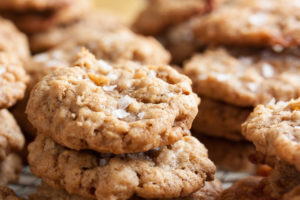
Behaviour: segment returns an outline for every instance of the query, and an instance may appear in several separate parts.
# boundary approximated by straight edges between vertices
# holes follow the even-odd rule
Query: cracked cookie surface
[[[73,67],[59,69],[43,78],[33,89],[26,110],[29,119],[39,132],[50,136],[57,142],[72,149],[89,149],[101,152],[107,152],[117,154],[146,151],[153,148],[170,144],[179,140],[185,135],[189,135],[189,130],[198,110],[199,98],[192,92],[190,79],[169,66],[161,65],[144,66],[131,62],[124,62],[111,66],[104,62],[96,60],[94,56],[84,49],[79,56]]]
[[[34,142],[29,145],[29,161],[32,172],[46,183],[55,188],[63,188],[69,193],[84,196],[89,198],[106,199],[128,199],[134,195],[145,198],[174,198],[187,196],[196,191],[204,186],[204,182],[212,179],[215,172],[215,166],[207,157],[207,151],[203,145],[195,138],[190,136],[186,136],[181,140],[173,144],[142,153],[117,155],[109,154],[98,154],[94,152],[70,150],[56,143],[48,137],[41,134],[37,136]]]

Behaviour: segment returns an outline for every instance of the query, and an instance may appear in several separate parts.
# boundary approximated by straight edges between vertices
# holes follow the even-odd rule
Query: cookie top
[[[254,143],[256,147],[257,151],[264,153],[267,156],[275,156],[295,166],[300,171],[299,149],[300,145],[299,141],[300,129],[300,99],[292,100],[288,102],[280,102],[282,101],[276,103],[272,102],[266,106],[261,105],[257,106],[246,122],[242,126],[243,134],[246,138]]]
[[[2,123],[0,123],[0,161],[2,161],[7,155],[10,151],[19,151],[23,148],[25,141],[24,142],[24,137],[16,121],[12,115],[9,111],[5,109],[1,109],[0,112],[0,119]]]
[[[42,199],[53,200],[92,200],[89,198],[85,198],[78,195],[73,195],[69,194],[64,190],[57,190],[52,188],[48,186],[44,183],[42,183],[37,189],[37,193],[30,195],[29,199],[32,200],[38,200]],[[206,182],[204,187],[200,189],[194,193],[186,197],[171,199],[169,200],[217,200],[222,192],[223,188],[222,189],[222,184],[219,180],[215,179],[215,180],[210,182]],[[130,198],[130,200],[145,200],[145,199],[138,197],[132,197],[134,198]]]
[[[3,7],[0,11],[1,15],[13,21],[17,26],[21,30],[29,34],[33,34],[39,32],[48,30],[57,25],[65,24],[77,19],[89,9],[91,5],[92,0],[72,0],[74,1],[66,0],[44,1],[33,1],[28,0],[24,1],[18,1],[20,5],[18,8],[15,4],[15,9],[10,9]],[[6,3],[8,7],[10,3]],[[17,1],[12,1],[13,3]],[[3,3],[7,2],[7,0]]]
[[[263,46],[271,46],[271,47],[279,45],[283,47],[297,46],[300,42],[299,38],[300,28],[300,14],[298,11],[300,7],[299,2],[296,0],[287,1],[281,0],[276,1],[268,0],[253,0],[251,1],[244,0],[240,1],[233,1],[230,3],[217,9],[208,15],[206,15],[199,20],[195,32],[196,37],[204,44],[220,45],[233,45],[256,46],[262,47]]]
[[[73,67],[60,69],[44,77],[35,87],[32,91],[26,110],[29,119],[39,132],[49,135],[58,143],[77,150],[82,149],[91,149],[97,151],[117,154],[146,151],[153,148],[173,143],[187,135],[193,121],[198,111],[199,98],[192,92],[190,79],[168,66],[160,65],[143,66],[132,62],[123,62],[112,66],[105,62],[97,60],[87,50],[82,50],[79,55]]]
[[[20,59],[25,60],[30,56],[30,53],[28,44],[27,37],[22,33],[9,21],[2,18],[0,18],[0,51],[3,51],[18,56]]]
[[[133,26],[133,29],[140,33],[148,35],[154,35],[158,34],[162,32],[171,26],[179,23],[195,15],[207,12],[211,9],[212,2],[207,0],[187,0],[183,1],[179,0],[152,0],[148,5],[145,10],[141,12]]]
[[[134,195],[144,198],[172,198],[189,195],[204,186],[204,182],[212,179],[215,172],[215,167],[211,161],[207,158],[207,151],[203,145],[195,138],[190,136],[186,136],[181,140],[171,145],[158,148],[142,153],[117,155],[111,154],[98,154],[94,152],[69,150],[64,147],[59,145],[47,136],[41,134],[36,137],[34,142],[29,145],[29,156],[28,158],[32,172],[46,183],[52,187],[65,189],[68,193],[80,195],[88,198],[109,199],[113,197],[117,199],[128,199]]]
[[[15,56],[11,54],[5,53],[0,51],[0,108],[6,108],[11,106],[15,104],[17,100],[19,100],[23,98],[25,92],[26,86],[27,81],[28,83],[29,78],[23,68],[23,66],[19,59]]]
[[[53,48],[69,40],[75,40],[75,38],[90,38],[86,36],[88,35],[95,34],[105,32],[111,32],[115,31],[119,29],[124,29],[126,26],[122,23],[120,19],[108,12],[101,10],[92,10],[87,13],[81,16],[78,20],[63,26],[56,26],[47,31],[35,34],[30,36],[30,47],[34,52],[38,52]],[[72,37],[68,36],[72,35]]]
[[[213,50],[208,50],[204,53],[193,56],[191,60],[186,63],[184,67],[184,73],[188,75],[193,81],[193,90],[200,95],[238,106],[246,107],[253,106],[263,103],[267,103],[274,98],[277,100],[287,100],[300,97],[300,65],[298,61],[299,53],[299,49],[293,49],[289,52],[275,53],[267,50],[243,52],[243,49],[236,49],[228,50],[220,48]]]
[[[225,200],[273,200],[277,200],[272,198],[269,195],[264,192],[265,185],[264,180],[260,177],[248,177],[239,180],[233,184],[230,188],[226,189],[222,194],[220,199]]]
[[[241,124],[244,123],[251,112],[253,110],[249,108],[243,108],[210,99],[201,97],[201,102],[198,108],[199,111],[193,123],[192,130],[196,131],[209,136],[220,138],[225,138],[230,140],[237,141],[245,140],[244,136],[241,133]]]
[[[72,0],[21,0],[23,1],[17,0],[2,0],[0,3],[0,10],[6,10],[22,12],[30,10],[33,11],[41,11],[54,10],[59,9],[72,3]]]
[[[17,197],[13,190],[12,190],[9,188],[4,186],[0,186],[0,199],[5,200],[24,200],[24,199]]]

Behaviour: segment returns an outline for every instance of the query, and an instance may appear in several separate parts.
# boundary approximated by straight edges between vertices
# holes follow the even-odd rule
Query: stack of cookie
[[[254,111],[243,125],[243,135],[249,140],[255,144],[257,152],[253,160],[257,163],[265,163],[269,165],[273,168],[267,178],[252,177],[246,178],[235,183],[233,187],[224,192],[223,196],[225,200],[238,199],[236,200],[243,199],[246,195],[248,199],[282,199],[284,200],[299,199],[300,178],[299,151],[300,146],[299,143],[300,108],[300,99],[285,102],[281,101],[277,103],[272,102],[266,106],[260,105],[256,107]]]
[[[112,65],[98,60],[86,50],[82,50],[78,55],[73,67],[60,68],[44,77],[32,90],[26,110],[29,119],[38,131],[38,136],[29,146],[29,155],[28,160],[32,171],[36,176],[41,177],[44,183],[53,188],[66,190],[63,194],[77,195],[87,198],[105,199],[156,198],[179,198],[191,195],[198,190],[204,187],[206,181],[212,180],[215,172],[215,165],[207,158],[207,150],[197,139],[191,136],[189,130],[196,115],[199,98],[192,92],[190,79],[168,66],[164,65],[143,65],[130,61],[125,61]],[[215,187],[203,189],[197,194],[203,194],[203,190],[214,190],[217,194],[218,183],[214,183]]]
[[[18,175],[22,166],[22,161],[18,154],[24,148],[24,137],[16,121],[12,115],[7,109],[14,105],[19,100],[23,98],[28,80],[30,80],[23,68],[23,61],[29,57],[29,51],[27,39],[23,34],[19,32],[13,24],[1,18],[0,19],[0,121],[1,119],[0,128],[0,185],[5,185],[10,182],[18,180]]]

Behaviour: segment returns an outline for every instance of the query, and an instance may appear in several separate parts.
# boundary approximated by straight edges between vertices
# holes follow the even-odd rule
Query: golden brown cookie
[[[10,183],[15,182],[18,180],[22,167],[22,160],[18,155],[11,153],[2,161],[0,163],[0,186],[6,185],[6,184]]]
[[[94,56],[84,49],[79,55],[73,67],[60,69],[44,77],[33,89],[26,110],[29,120],[39,132],[49,135],[58,143],[77,150],[82,149],[90,149],[101,152],[106,152],[119,154],[146,151],[153,148],[174,143],[187,135],[198,110],[199,98],[192,92],[190,79],[167,65],[141,65],[131,62],[125,62],[111,66],[105,62],[96,60]]]
[[[12,115],[8,110],[4,109],[0,110],[0,122],[1,120],[0,127],[0,162],[4,160],[12,150],[17,152],[22,150],[25,142],[24,137],[16,121]]]
[[[196,26],[195,33],[195,37],[204,44],[223,45],[239,45],[260,47],[265,46],[275,47],[279,45],[282,47],[298,46],[300,41],[299,39],[300,25],[299,2],[296,0],[284,1],[286,0],[250,0],[252,1],[244,0],[232,1],[232,3],[227,4],[215,10],[211,14],[200,17],[201,19]]]
[[[200,133],[196,132],[192,132],[192,135],[196,137],[208,149],[208,153],[209,157],[214,163],[217,167],[224,170],[244,172],[253,173],[256,171],[256,166],[249,161],[249,156],[255,152],[255,147],[251,143],[244,141],[236,142],[224,139],[215,138],[207,137]]]
[[[25,92],[26,86],[27,81],[28,83],[29,78],[26,73],[21,62],[17,57],[10,53],[0,52],[0,108],[7,108],[13,105],[19,100],[23,98]]]
[[[220,49],[208,50],[202,54],[198,54],[185,64],[183,72],[193,80],[193,89],[198,95],[222,101],[234,105],[244,107],[254,106],[263,103],[267,103],[274,98],[277,100],[287,100],[300,97],[300,78],[299,49],[292,49],[286,52],[277,53],[266,50],[258,51],[258,50],[228,49],[218,48]]]
[[[197,132],[200,132],[206,135],[214,137],[224,138],[235,141],[245,140],[241,133],[241,124],[246,121],[247,118],[252,110],[251,108],[243,108],[235,106],[218,101],[203,97],[201,97],[201,102],[198,108],[199,111],[193,123],[192,129]]]
[[[32,200],[39,200],[43,199],[52,200],[92,200],[87,198],[86,198],[76,195],[71,195],[66,192],[67,191],[61,190],[56,190],[48,186],[44,183],[43,183],[38,187],[37,191],[38,190],[36,194],[34,194],[30,195],[29,199]],[[204,187],[192,194],[186,197],[171,199],[168,200],[218,200],[219,197],[222,192],[222,185],[220,181],[216,179],[217,180],[215,180],[211,182],[206,182]],[[134,197],[129,200],[144,200],[143,198],[135,197]]]
[[[169,27],[173,25],[177,24],[195,15],[205,13],[211,10],[212,2],[214,1],[208,0],[184,0],[186,1],[178,0],[152,0],[148,5],[145,10],[141,12],[133,26],[134,30],[140,33],[148,35],[156,35],[164,31]]]
[[[74,40],[77,38],[88,38],[92,33],[95,34],[99,32],[111,32],[115,31],[119,29],[124,29],[125,25],[115,16],[109,13],[102,10],[92,10],[82,16],[77,20],[71,23],[69,23],[63,26],[56,26],[47,31],[31,35],[30,38],[30,47],[34,52],[38,52],[50,49],[59,45],[64,42],[70,40]],[[69,36],[72,35],[72,37]]]
[[[9,188],[4,186],[0,186],[0,199],[3,200],[25,200],[22,198],[17,197],[13,190],[12,190]]]
[[[3,52],[7,52],[7,53],[16,55],[16,57],[18,57],[23,61],[29,58],[30,54],[27,38],[24,34],[19,31],[11,22],[2,18],[0,18],[0,51]]]
[[[90,198],[107,199],[127,199],[134,195],[145,198],[171,198],[187,196],[204,186],[204,182],[212,179],[215,172],[215,167],[211,161],[207,158],[207,150],[195,137],[187,136],[174,144],[155,149],[142,153],[117,155],[109,154],[99,154],[88,151],[80,151],[70,150],[57,144],[50,138],[41,134],[37,136],[34,142],[29,145],[29,155],[28,160],[32,171],[36,176],[41,177],[44,182],[55,188],[63,188],[71,194],[76,194]]]
[[[242,132],[245,137],[252,142],[253,142],[256,147],[257,151],[262,153],[267,157],[274,156],[278,158],[283,161],[295,166],[300,171],[300,163],[299,156],[300,150],[299,139],[298,139],[300,131],[299,127],[300,125],[300,99],[292,100],[288,102],[282,102],[282,101],[275,103],[273,102],[265,106],[260,105],[255,108],[253,113],[251,113],[247,121],[243,124],[242,128]]]
[[[15,0],[3,0],[0,4],[0,14],[5,17],[10,19],[23,31],[30,34],[48,30],[52,27],[56,25],[60,25],[71,22],[87,11],[90,6],[91,2],[90,0],[54,0],[56,1],[48,0],[27,0],[23,1]]]

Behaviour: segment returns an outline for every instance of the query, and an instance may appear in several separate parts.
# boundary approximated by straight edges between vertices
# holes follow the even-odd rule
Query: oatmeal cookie
[[[230,140],[237,141],[246,140],[241,133],[241,124],[244,123],[251,112],[253,110],[249,108],[243,108],[235,106],[218,101],[213,100],[208,98],[201,98],[201,103],[198,109],[199,111],[193,123],[192,130],[196,131],[209,136],[221,138],[225,138]]]
[[[240,1],[234,1],[217,9],[208,15],[202,16],[198,23],[194,32],[197,39],[203,44],[218,45],[239,45],[260,47],[267,46],[273,47],[279,45],[282,47],[298,46],[300,42],[299,38],[300,30],[300,23],[299,2],[296,0],[287,1],[283,0],[274,1],[270,0],[242,0]]]
[[[2,109],[1,111],[0,109],[0,122],[1,120],[0,127],[0,162],[5,159],[9,152],[14,151],[19,151],[23,148],[25,141],[24,142],[24,137],[19,127],[11,113],[7,110],[6,109]]]
[[[32,194],[29,199],[32,200],[39,200],[43,199],[52,200],[91,200],[93,199],[87,198],[86,198],[76,195],[71,195],[66,192],[67,191],[61,190],[56,190],[50,187],[43,183],[38,187],[37,191],[38,190],[36,194]],[[219,197],[222,192],[222,184],[219,180],[215,180],[210,182],[206,182],[204,187],[200,189],[194,193],[186,197],[171,199],[168,200],[218,200]],[[145,199],[138,197],[132,197],[134,198],[130,198],[130,200],[145,200]]]
[[[196,55],[184,65],[184,73],[188,75],[193,81],[193,89],[198,95],[214,99],[223,101],[229,104],[244,107],[251,107],[263,103],[267,103],[274,98],[277,100],[289,100],[300,96],[300,84],[299,80],[300,76],[299,49],[293,49],[287,52],[275,53],[268,50],[243,52],[235,49],[229,50],[220,48],[213,50],[207,50],[205,53]]]
[[[140,33],[148,35],[156,35],[164,31],[169,27],[173,25],[177,24],[195,15],[199,14],[203,14],[211,10],[212,0],[184,0],[186,1],[178,0],[152,0],[148,5],[145,10],[141,12],[133,26],[134,30]]]
[[[57,142],[63,145],[76,150],[85,149],[118,154],[146,151],[153,148],[171,144],[181,139],[184,135],[188,135],[192,122],[198,111],[199,98],[192,92],[190,79],[169,66],[163,65],[156,65],[144,66],[131,62],[124,62],[111,66],[104,62],[96,60],[94,56],[85,50],[81,50],[74,67],[62,68],[44,77],[33,89],[26,110],[30,122],[36,127],[39,132],[49,135]]]
[[[272,102],[266,106],[260,105],[255,108],[253,113],[251,113],[248,119],[242,126],[242,131],[243,135],[255,145],[257,150],[262,153],[266,156],[274,156],[278,158],[283,161],[295,166],[300,171],[300,159],[299,161],[300,154],[299,147],[300,121],[300,99],[292,100],[288,102],[284,102],[280,101],[276,103]]]
[[[5,185],[12,182],[16,182],[18,180],[22,167],[22,162],[21,158],[17,155],[12,153],[13,154],[9,154],[1,163],[0,161],[0,186]]]
[[[17,197],[13,190],[12,190],[9,188],[4,186],[0,186],[0,199],[3,200],[25,200],[22,198]]]
[[[0,51],[2,52],[6,52],[10,54],[14,54],[22,60],[27,60],[30,55],[30,53],[27,38],[24,34],[17,30],[17,28],[9,21],[2,18],[0,18]]]
[[[53,1],[45,0],[28,0],[24,1],[14,0],[5,0],[0,2],[0,14],[5,17],[13,21],[17,26],[21,30],[27,33],[31,34],[39,32],[48,30],[54,26],[67,23],[77,19],[77,18],[88,10],[91,4],[91,0],[57,0]]]
[[[222,194],[220,199],[223,200],[277,200],[275,199],[270,197],[264,190],[264,189],[266,185],[264,180],[260,177],[248,177],[239,180],[233,184],[230,188],[226,189]]]
[[[26,86],[27,81],[28,83],[29,78],[26,73],[21,62],[17,57],[12,54],[7,53],[3,52],[0,51],[0,108],[7,108],[13,105],[19,100],[23,98],[25,92]]]
[[[255,147],[251,143],[244,141],[235,142],[230,140],[213,138],[205,136],[203,134],[196,132],[192,132],[192,135],[198,139],[208,150],[209,159],[211,159],[217,167],[224,170],[244,172],[253,173],[256,171],[256,166],[249,161],[249,156],[255,152]]]
[[[34,142],[29,145],[29,154],[28,159],[32,172],[50,186],[56,188],[62,188],[71,194],[77,194],[88,198],[107,199],[127,199],[135,195],[144,198],[171,198],[187,196],[196,191],[204,186],[204,182],[212,179],[215,172],[215,167],[211,161],[207,158],[207,151],[203,145],[195,138],[190,136],[186,136],[181,140],[171,145],[158,148],[142,153],[117,155],[109,154],[98,154],[94,152],[69,150],[64,147],[57,144],[47,136],[41,134],[36,137]]]
[[[56,26],[49,30],[40,33],[34,34],[30,36],[30,45],[31,49],[35,52],[39,52],[47,50],[57,46],[64,42],[69,40],[73,40],[77,38],[85,38],[91,35],[91,33],[95,34],[99,32],[112,32],[121,29],[125,29],[126,27],[118,18],[109,13],[102,10],[93,10],[80,17],[80,19],[66,25]],[[69,36],[72,35],[72,37]]]

